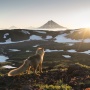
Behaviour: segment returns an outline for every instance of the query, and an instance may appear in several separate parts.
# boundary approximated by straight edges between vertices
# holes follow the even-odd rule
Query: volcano
[[[58,29],[56,28],[60,29],[59,28],[65,29],[66,28],[58,24],[52,20],[49,21],[40,27],[38,28],[43,29]]]

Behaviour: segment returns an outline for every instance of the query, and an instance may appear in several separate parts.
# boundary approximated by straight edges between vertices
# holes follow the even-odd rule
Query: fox
[[[42,66],[44,54],[45,52],[44,53],[44,48],[37,48],[35,55],[31,56],[30,56],[25,60],[24,60],[23,64],[19,67],[10,71],[8,74],[8,76],[14,76],[18,75],[23,72],[26,72],[26,70],[29,75],[31,73],[29,73],[31,68],[34,68],[34,72],[37,76],[38,74],[37,73],[37,69],[39,66],[39,72],[42,73]]]
[[[44,48],[37,48],[35,55],[28,57],[29,62],[30,60],[29,64],[30,62],[29,67],[27,71],[28,71],[28,75],[29,73],[31,68],[34,68],[34,72],[37,76],[38,75],[40,74],[37,74],[37,70],[39,66],[39,72],[42,73],[43,73],[42,70],[42,65],[45,52],[44,53]]]
[[[21,73],[26,71],[26,70],[29,66],[29,62],[26,58],[26,60],[24,60],[23,64],[19,67],[10,71],[8,74],[8,76],[15,76],[20,74]]]

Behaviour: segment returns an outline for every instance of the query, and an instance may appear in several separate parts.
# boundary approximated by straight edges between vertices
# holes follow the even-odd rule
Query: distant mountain
[[[0,28],[1,31],[3,28]]]
[[[19,28],[15,26],[12,26],[8,29],[19,29]]]
[[[38,28],[45,29],[54,29],[61,28],[63,29],[66,28],[58,24],[52,20],[49,21],[42,26]]]

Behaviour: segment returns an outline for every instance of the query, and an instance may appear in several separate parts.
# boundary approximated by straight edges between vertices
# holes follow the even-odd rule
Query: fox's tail
[[[15,76],[21,73],[26,71],[29,66],[29,60],[25,60],[23,64],[19,67],[10,71],[8,74],[8,76]]]

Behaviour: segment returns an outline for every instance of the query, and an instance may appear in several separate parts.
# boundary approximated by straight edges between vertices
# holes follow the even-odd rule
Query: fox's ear
[[[38,49],[38,50],[43,48],[40,47],[36,49]]]
[[[38,50],[44,50],[44,48],[40,47],[38,48],[36,49]]]

